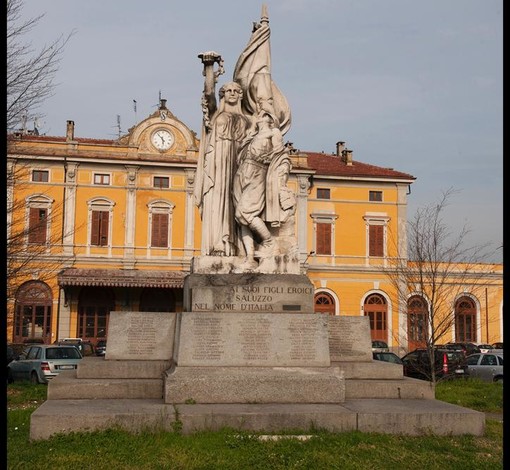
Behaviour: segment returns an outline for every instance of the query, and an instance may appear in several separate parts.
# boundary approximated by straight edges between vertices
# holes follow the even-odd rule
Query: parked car
[[[44,339],[40,337],[35,337],[33,338],[27,338],[23,340],[23,343],[28,345],[35,344],[44,344]]]
[[[470,377],[478,378],[484,381],[493,382],[503,382],[503,355],[490,353],[484,353],[469,355],[466,360],[467,362],[468,373]]]
[[[372,343],[372,352],[389,352],[389,348],[387,343],[383,341],[379,340],[373,340]]]
[[[106,352],[106,347],[107,341],[105,340],[99,340],[96,344],[95,350],[95,354],[98,356],[104,356]]]
[[[489,352],[493,349],[494,349],[492,345],[484,343],[482,343],[477,345],[480,350],[481,353],[485,353]]]
[[[467,356],[472,354],[479,353],[481,352],[479,347],[474,343],[470,342],[449,342],[451,343],[446,343],[444,346],[446,349],[459,350],[463,351],[464,355]]]
[[[16,354],[14,350],[11,346],[7,345],[7,351],[6,356],[7,362],[7,366],[16,358]]]
[[[48,381],[59,374],[63,370],[69,370],[76,369],[78,364],[83,357],[80,352],[75,346],[69,345],[65,346],[53,345],[32,345],[19,356],[7,365],[7,377],[8,383],[25,380],[31,381],[33,383],[48,383]]]
[[[72,345],[78,348],[82,356],[91,356],[95,354],[95,350],[93,345],[91,342],[82,340],[81,338],[65,338],[57,342],[57,345]]]
[[[403,363],[401,358],[394,353],[390,352],[373,352],[373,359],[376,360],[393,363],[402,365]]]
[[[491,352],[496,353],[503,355],[503,342],[497,342],[492,344],[493,348]]]
[[[467,368],[466,357],[461,350],[444,349],[434,348],[434,368],[436,380],[442,380],[468,377]],[[419,348],[410,352],[402,357],[404,376],[416,378],[423,380],[432,380],[431,363],[428,352],[426,348]]]

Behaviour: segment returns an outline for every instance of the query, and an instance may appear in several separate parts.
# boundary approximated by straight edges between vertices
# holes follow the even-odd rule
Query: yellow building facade
[[[79,337],[95,342],[108,337],[108,318],[111,311],[183,311],[183,279],[189,273],[192,257],[200,255],[201,220],[193,199],[193,188],[198,156],[199,138],[167,108],[165,100],[161,100],[159,109],[115,141],[75,137],[75,122],[67,121],[66,136],[54,137],[15,132],[8,136],[8,166],[7,206],[8,254],[7,337],[9,342],[19,343],[37,340],[50,343],[66,337]],[[333,153],[302,152],[291,147],[292,169],[288,184],[296,197],[295,229],[301,269],[315,286],[315,312],[334,315],[370,315],[373,339],[382,339],[398,354],[423,344],[425,334],[415,306],[416,296],[424,294],[410,289],[406,300],[397,294],[394,281],[387,276],[394,260],[407,258],[406,240],[407,202],[414,176],[391,169],[374,166],[356,160],[343,142],[338,142]],[[456,282],[459,286],[450,299],[452,326],[440,341],[494,342],[503,340],[503,286],[502,265],[479,265],[473,268],[473,277],[459,276]]]

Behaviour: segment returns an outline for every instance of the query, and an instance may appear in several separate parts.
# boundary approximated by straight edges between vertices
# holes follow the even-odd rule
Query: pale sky
[[[289,102],[293,122],[285,138],[301,151],[334,152],[336,141],[345,141],[355,160],[398,170],[418,177],[411,186],[408,214],[411,219],[416,208],[436,202],[447,188],[457,189],[444,216],[453,234],[459,233],[465,223],[471,230],[467,245],[489,244],[496,250],[503,242],[503,0],[266,0],[271,30],[272,77]],[[217,86],[232,79],[235,64],[250,36],[253,22],[260,20],[262,1],[244,0],[122,0],[24,0],[24,17],[46,14],[27,38],[35,48],[76,30],[66,47],[57,76],[55,94],[45,102],[38,130],[47,135],[65,135],[67,120],[74,120],[76,137],[114,138],[118,135],[117,118],[119,114],[122,134],[156,110],[160,92],[173,114],[200,136],[203,77],[198,53],[214,50],[223,56],[225,71]],[[502,261],[503,249],[499,249],[490,261]],[[137,101],[136,115],[132,102]]]

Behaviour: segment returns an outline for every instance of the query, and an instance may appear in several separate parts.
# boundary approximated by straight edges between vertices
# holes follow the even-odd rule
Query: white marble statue
[[[202,237],[201,254],[207,256],[235,256],[244,258],[241,271],[255,271],[262,259],[283,254],[275,240],[274,228],[293,220],[296,200],[293,193],[286,185],[291,166],[289,150],[283,143],[283,135],[290,129],[291,115],[287,101],[271,78],[270,33],[267,7],[263,4],[260,24],[255,22],[249,42],[241,54],[236,64],[232,82],[226,84],[219,90],[220,104],[216,109],[215,86],[219,75],[223,73],[223,61],[218,53],[208,52],[199,55],[203,63],[205,80],[202,104],[204,114],[202,136],[194,191],[195,201],[202,217]]]

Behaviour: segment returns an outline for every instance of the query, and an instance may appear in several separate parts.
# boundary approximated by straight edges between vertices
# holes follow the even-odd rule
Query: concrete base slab
[[[32,413],[30,427],[30,439],[35,440],[47,439],[56,433],[87,432],[117,427],[135,433],[145,430],[158,431],[178,431],[188,434],[201,430],[217,430],[227,427],[237,430],[271,433],[297,430],[308,433],[321,429],[337,432],[354,431],[409,435],[435,434],[440,435],[469,435],[482,436],[485,430],[485,414],[436,400],[391,399],[347,400],[341,404],[231,404],[173,405],[165,404],[160,400],[131,400],[127,399],[105,400],[88,400],[48,400]]]
[[[417,400],[407,399],[397,400],[375,399],[365,400],[347,400],[344,407],[357,414],[357,429],[362,432],[373,432],[391,434],[420,435],[426,434],[443,435],[461,435],[466,434],[478,436],[483,435],[485,428],[485,414],[480,412],[437,400]]]
[[[161,399],[163,396],[163,379],[133,379],[129,380],[114,378],[100,378],[78,379],[76,371],[63,371],[53,378],[49,384],[47,394],[48,400],[75,399],[120,399],[124,398],[131,399]]]
[[[77,371],[77,376],[79,379],[94,378],[127,379],[162,378],[165,371],[171,367],[172,363],[170,360],[107,360],[103,357],[85,357],[79,364]]]
[[[219,430],[226,427],[241,431],[268,432],[300,431],[305,432],[313,432],[313,430],[323,429],[335,432],[344,432],[356,430],[356,414],[337,404],[274,404],[225,404],[203,405],[176,405],[179,412],[179,419],[182,423],[182,433],[189,434],[202,430]]]
[[[37,440],[48,439],[53,435],[61,433],[66,434],[73,432],[89,432],[114,428],[118,427],[129,432],[137,433],[149,429],[154,432],[161,430],[170,431],[175,420],[175,409],[170,405],[163,405],[162,400],[110,399],[87,399],[85,400],[47,400],[36,410],[31,414],[30,431],[30,440]]]
[[[435,399],[435,389],[431,382],[407,377],[403,377],[400,379],[389,379],[385,380],[381,379],[350,379],[345,381],[345,395],[346,399],[372,399],[381,398],[404,399]]]
[[[196,367],[178,367],[166,374],[164,398],[166,403],[204,403],[208,404],[257,403],[340,403],[344,401],[345,395],[345,383],[342,371],[335,367]]]
[[[394,364],[387,362],[374,360],[370,359],[370,361],[358,361],[354,362],[344,361],[331,361],[331,366],[335,366],[344,371],[344,375],[346,379],[400,379],[404,377],[403,372],[403,366],[398,364]]]

